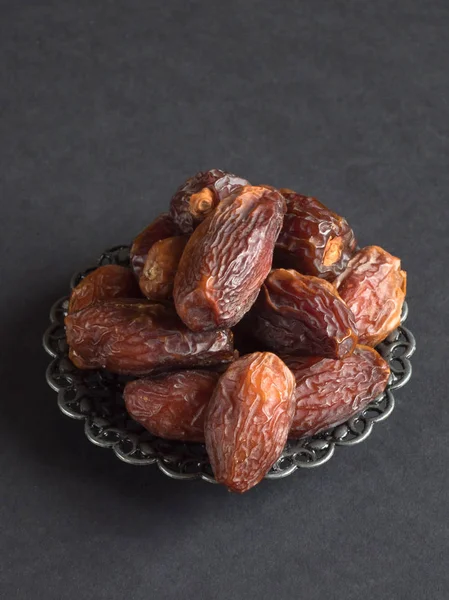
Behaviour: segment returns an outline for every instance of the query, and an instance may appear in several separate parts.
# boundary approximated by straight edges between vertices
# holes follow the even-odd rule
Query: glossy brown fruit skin
[[[389,366],[373,348],[358,345],[352,355],[343,360],[335,360],[317,357],[283,356],[283,359],[294,375],[296,380],[295,401],[295,412],[289,438],[299,438],[311,436],[340,424],[358,413],[385,390],[389,379],[390,371]]]
[[[393,256],[378,246],[369,246],[359,251],[350,262],[347,269],[335,282],[338,292],[354,314],[359,334],[359,343],[374,347],[382,341],[400,325],[402,309],[406,294],[406,286],[407,276],[405,271],[401,270],[401,263],[399,258]]]
[[[183,233],[189,234],[210,214],[220,201],[234,192],[243,185],[249,185],[248,181],[233,174],[217,169],[213,169],[205,172],[199,172],[182,184],[173,197],[170,204],[170,215]]]
[[[130,258],[131,266],[136,276],[140,277],[149,251],[156,242],[169,237],[180,235],[180,231],[167,212],[158,217],[149,225],[135,238],[130,251]]]
[[[261,481],[264,476],[281,454],[286,442],[294,411],[294,377],[282,360],[272,353],[262,353],[258,352],[243,357],[231,364],[224,375],[220,379],[207,409],[205,427],[206,446],[216,480],[225,485],[232,491],[243,493]]]
[[[162,438],[196,442],[204,442],[204,430],[205,412],[219,378],[219,374],[214,372],[198,370],[186,370],[151,379],[140,379],[127,383],[124,390],[124,397],[127,410],[131,417],[142,425],[154,435]]]
[[[266,280],[256,304],[250,314],[252,318],[254,336],[274,351],[294,354],[322,356],[341,360],[352,353],[358,341],[357,330],[353,315],[331,284],[324,280],[315,277],[302,275],[293,270],[274,269]]]
[[[180,368],[212,365],[232,361],[234,357],[232,333],[227,329],[208,333],[194,333],[187,329],[171,307],[159,304],[122,300],[97,303],[83,310],[67,316],[65,320],[67,341],[70,347],[83,362],[86,368],[104,368],[115,373],[135,375],[143,375]]]
[[[175,236],[156,242],[149,251],[147,257],[139,282],[141,292],[148,298],[155,301],[172,301],[174,280],[178,265],[186,244],[188,240],[188,236]]]
[[[70,360],[78,369],[85,370],[93,369],[96,367],[91,367],[85,363],[83,359],[71,348],[69,348],[69,353],[68,355]]]
[[[344,218],[339,216],[328,209],[315,198],[302,195],[291,190],[281,189],[287,203],[287,210],[282,229],[276,244],[275,258],[277,266],[292,268],[306,275],[311,275],[333,281],[345,268],[356,248],[356,240],[353,232]]]
[[[285,203],[280,192],[262,187],[247,186],[220,202],[215,210],[193,233],[184,250],[175,279],[174,298],[177,312],[189,328],[195,331],[201,331],[234,326],[252,306],[271,267],[274,244],[282,225]]]
[[[141,298],[142,295],[133,273],[130,269],[117,265],[106,265],[98,268],[87,275],[72,291],[70,298],[68,312],[72,313],[83,309],[96,301],[117,298]]]

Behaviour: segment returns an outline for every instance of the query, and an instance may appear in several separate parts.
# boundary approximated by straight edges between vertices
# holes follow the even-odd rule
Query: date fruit
[[[180,235],[180,231],[167,212],[158,217],[136,237],[132,245],[130,253],[130,260],[132,268],[137,277],[141,275],[148,253],[153,245],[160,240],[173,236]]]
[[[257,352],[243,357],[232,363],[219,381],[206,412],[205,429],[206,446],[216,480],[225,485],[231,490],[242,493],[248,490],[259,482],[279,457],[285,445],[292,420],[294,409],[293,395],[295,384],[293,375],[280,358],[273,354]]]
[[[70,360],[78,369],[85,370],[91,369],[77,353],[71,348],[69,348],[69,351],[68,355]]]
[[[389,366],[377,352],[369,347],[358,345],[352,355],[343,360],[335,360],[317,357],[284,356],[283,359],[294,375],[297,384],[294,395],[296,407],[289,437],[294,438],[308,437],[342,423],[362,410],[385,390],[390,374]]]
[[[205,412],[219,378],[219,374],[214,372],[197,370],[186,370],[151,379],[140,379],[127,383],[124,390],[124,397],[127,410],[131,417],[145,427],[150,433],[161,438],[197,442],[204,442],[204,428]]]
[[[213,213],[200,224],[187,243],[175,278],[174,297],[177,312],[189,328],[195,331],[201,331],[234,326],[252,306],[271,267],[274,245],[280,230],[285,209],[285,201],[279,192],[262,187],[245,186],[232,195],[221,201]]]
[[[294,354],[315,355],[337,359],[342,359],[352,353],[357,343],[357,331],[353,315],[332,285],[326,281],[315,277],[302,275],[293,270],[274,269],[266,280],[255,305],[250,314],[253,322],[253,334],[271,350]]]
[[[189,234],[210,214],[220,201],[231,194],[244,185],[249,185],[248,181],[233,174],[217,169],[198,173],[189,179],[177,190],[170,203],[170,214],[174,221],[179,227],[182,232]]]
[[[72,291],[70,298],[68,312],[72,313],[85,308],[96,301],[117,298],[138,298],[142,296],[133,273],[130,269],[117,265],[106,265],[98,268],[87,275]]]
[[[194,333],[187,329],[171,307],[159,304],[126,300],[120,301],[116,300],[96,303],[85,309],[69,315],[65,319],[67,340],[70,347],[83,362],[87,368],[104,368],[114,373],[134,375],[144,375],[177,368],[212,365],[232,361],[234,357],[232,332],[225,330],[203,333]]]
[[[338,292],[354,314],[359,334],[359,343],[374,347],[382,341],[400,325],[402,309],[406,294],[406,272],[401,269],[401,263],[399,258],[393,256],[378,246],[369,246],[359,251],[348,264],[348,268],[335,282]]]
[[[328,209],[315,198],[302,195],[287,189],[280,189],[287,202],[287,210],[282,229],[276,244],[275,258],[278,265],[292,268],[306,275],[316,276],[332,281],[344,270],[356,247],[356,240],[353,232],[344,218],[339,216]]]
[[[178,265],[186,244],[188,240],[188,236],[175,236],[156,242],[149,251],[139,282],[140,288],[143,294],[148,298],[155,301],[168,301],[172,299],[173,293],[174,280]]]

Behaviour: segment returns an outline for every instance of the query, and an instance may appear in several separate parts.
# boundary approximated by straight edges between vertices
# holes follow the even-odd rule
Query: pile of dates
[[[85,277],[73,291],[65,323],[71,361],[80,369],[102,369],[135,377],[125,385],[124,396],[128,413],[156,437],[205,443],[216,480],[235,492],[245,492],[259,482],[280,456],[287,439],[311,436],[347,420],[384,391],[390,376],[389,366],[373,348],[399,326],[406,288],[406,273],[401,270],[400,260],[376,245],[359,249],[348,221],[329,210],[315,198],[265,185],[254,186],[241,177],[216,169],[194,175],[175,192],[168,212],[161,215],[136,237],[131,249],[129,268],[114,265],[102,266]]]

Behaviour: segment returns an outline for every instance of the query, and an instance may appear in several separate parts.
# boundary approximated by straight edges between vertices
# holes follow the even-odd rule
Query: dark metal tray
[[[166,440],[153,436],[128,416],[125,409],[122,393],[125,378],[105,371],[83,371],[76,368],[69,359],[64,326],[64,319],[68,304],[68,296],[57,301],[51,309],[50,316],[51,324],[45,333],[43,342],[45,350],[53,359],[47,370],[46,376],[48,384],[58,393],[58,405],[62,412],[69,417],[83,421],[85,434],[92,443],[105,448],[111,448],[121,460],[134,465],[147,465],[156,464],[163,473],[175,479],[200,479],[215,483],[204,445]],[[375,424],[389,417],[395,407],[394,392],[409,381],[412,371],[410,360],[416,346],[413,335],[403,324],[407,318],[408,310],[405,303],[402,318],[402,325],[376,348],[391,366],[391,376],[386,391],[366,407],[361,413],[344,423],[324,433],[299,441],[289,440],[281,456],[266,476],[269,480],[284,477],[301,468],[311,468],[324,464],[332,457],[337,446],[351,446],[363,441],[370,435]],[[100,265],[111,264],[129,265],[129,247],[119,246],[107,251],[101,256],[96,266],[73,276],[70,284],[72,288],[86,275]]]

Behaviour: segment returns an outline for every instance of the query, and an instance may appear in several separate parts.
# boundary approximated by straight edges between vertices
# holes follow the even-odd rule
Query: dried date
[[[364,409],[368,403],[380,395],[385,389],[389,379],[390,371],[389,366],[374,349],[364,346],[357,346],[353,354],[342,361],[316,357],[283,356],[283,359],[294,375],[296,380],[295,399],[295,412],[289,437],[294,438],[308,437],[342,423]]]
[[[195,331],[234,326],[252,306],[270,269],[275,241],[281,227],[286,204],[280,192],[262,187],[246,186],[220,203],[212,214],[198,226],[185,247],[175,279],[174,298],[177,312],[189,328]]]
[[[167,301],[172,299],[175,274],[177,270],[179,262],[188,239],[188,236],[177,236],[168,238],[156,242],[149,251],[142,273],[139,280],[139,285],[142,292],[147,298],[156,301]]]
[[[136,237],[132,245],[130,253],[130,260],[132,268],[137,277],[140,277],[149,251],[156,242],[169,237],[180,235],[180,231],[168,213],[163,213],[158,217]]]
[[[293,270],[277,269],[272,271],[266,280],[255,305],[250,314],[253,324],[253,335],[272,350],[295,354],[315,355],[337,359],[341,359],[352,353],[357,343],[357,331],[353,315],[331,284],[324,280],[311,276],[302,275]]]
[[[214,169],[207,171],[198,173],[194,176],[188,179],[177,191],[171,200],[170,209],[170,214],[181,230],[185,233],[191,233],[196,227],[217,205],[221,200],[234,192],[240,187],[250,183],[246,180],[235,175],[218,169]]]
[[[294,407],[293,394],[295,385],[293,375],[282,361],[275,354],[258,352],[243,357],[231,364],[224,375],[220,379],[207,409],[205,425],[206,446],[216,480],[225,485],[231,490],[242,493],[248,490],[259,482],[279,457],[285,445],[293,416]]]
[[[83,362],[86,368],[103,368],[116,373],[135,375],[144,375],[176,368],[202,366],[231,362],[234,357],[232,332],[225,330],[203,333],[194,333],[187,329],[171,307],[153,303],[124,300],[97,303],[81,311],[68,315],[65,320],[67,340],[70,347]]]
[[[393,256],[378,246],[370,246],[359,251],[350,262],[347,269],[335,282],[338,292],[354,314],[359,334],[360,343],[374,347],[382,341],[400,325],[402,309],[406,294],[406,272],[401,269],[401,263],[399,258]]]
[[[210,371],[194,370],[186,370],[151,379],[141,379],[127,383],[124,392],[125,403],[128,412],[132,418],[141,424],[154,435],[162,438],[196,442],[204,442],[204,429],[205,411],[219,378],[219,374]]]
[[[96,367],[89,367],[79,355],[71,348],[69,348],[69,353],[68,355],[71,362],[79,369],[84,370],[93,369]]]
[[[68,312],[72,313],[85,308],[96,301],[117,298],[138,298],[142,296],[133,273],[130,269],[117,265],[105,265],[88,274],[72,291],[70,298]]]
[[[345,219],[332,212],[315,198],[302,195],[287,189],[280,189],[287,202],[287,209],[282,229],[276,244],[275,259],[279,266],[292,268],[304,274],[320,277],[332,281],[344,270],[356,247],[355,235]]]

